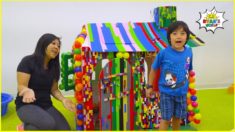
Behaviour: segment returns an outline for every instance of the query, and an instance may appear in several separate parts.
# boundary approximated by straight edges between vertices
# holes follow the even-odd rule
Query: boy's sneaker
[[[24,124],[23,123],[18,125],[17,126],[17,131],[24,131]]]

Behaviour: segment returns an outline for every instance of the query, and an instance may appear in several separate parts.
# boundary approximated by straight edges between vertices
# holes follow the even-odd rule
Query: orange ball
[[[195,82],[195,78],[193,77],[189,77],[189,82],[191,83]]]
[[[77,125],[81,126],[82,124],[83,126],[83,121],[81,120],[77,120]]]
[[[78,85],[77,83],[75,87],[76,91],[81,91],[83,89],[83,85],[80,83],[78,83]]]
[[[190,122],[194,120],[193,116],[188,116],[188,119]]]
[[[187,98],[187,104],[191,104],[191,99],[189,98]]]

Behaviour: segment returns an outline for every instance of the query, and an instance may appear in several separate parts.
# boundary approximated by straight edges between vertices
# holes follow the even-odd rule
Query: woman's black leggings
[[[27,130],[71,130],[69,125],[65,118],[64,117],[56,108],[52,107],[48,108],[50,109],[45,110],[40,107],[36,105],[25,105],[21,107],[17,110],[18,118],[19,116],[20,120],[24,123],[24,129]]]

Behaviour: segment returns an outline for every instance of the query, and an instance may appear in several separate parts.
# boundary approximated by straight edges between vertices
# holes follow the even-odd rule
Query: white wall
[[[2,7],[2,19],[3,23],[2,38],[2,91],[11,93],[15,95],[17,90],[16,85],[16,68],[21,59],[26,55],[33,53],[37,41],[42,34],[49,32],[62,37],[62,52],[70,51],[74,40],[78,33],[80,33],[82,25],[91,22],[146,22],[153,21],[150,11],[155,7],[168,5],[177,6],[177,18],[186,22],[194,33],[200,38],[205,41],[206,46],[193,49],[194,55],[194,66],[197,76],[197,88],[200,89],[207,88],[226,87],[232,83],[234,79],[233,72],[234,74],[234,55],[233,57],[234,51],[234,42],[233,38],[234,34],[233,9],[233,2],[167,2],[163,3],[151,2],[99,2],[18,2],[3,2]],[[224,16],[228,21],[224,23],[224,29],[217,29],[214,34],[210,32],[206,32],[205,29],[199,29],[199,24],[195,22],[200,18],[199,12],[204,12],[206,9],[211,10],[214,6],[218,12],[226,11]],[[66,94],[72,94],[72,92],[66,92]]]

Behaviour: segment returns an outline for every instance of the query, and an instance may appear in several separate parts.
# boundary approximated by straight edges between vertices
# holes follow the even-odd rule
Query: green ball
[[[75,49],[73,50],[74,54],[81,54],[81,49]]]
[[[193,110],[195,114],[196,113],[199,113],[201,111],[197,108]]]

